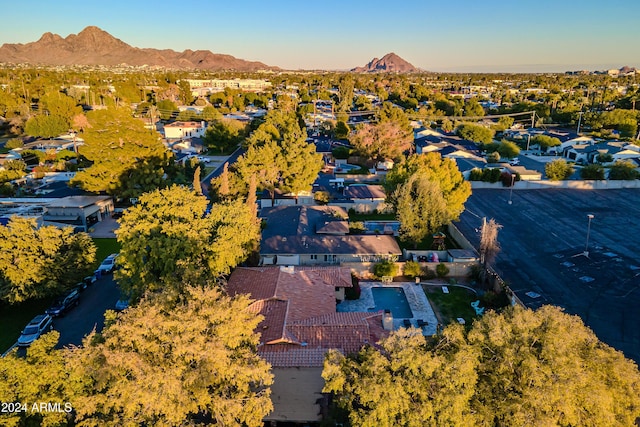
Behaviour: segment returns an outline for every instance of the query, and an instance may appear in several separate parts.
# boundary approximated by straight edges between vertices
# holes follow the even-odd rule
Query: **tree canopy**
[[[349,136],[349,142],[360,154],[368,158],[377,160],[392,159],[396,160],[401,158],[403,152],[409,150],[413,141],[413,135],[402,128],[398,123],[391,121],[385,121],[375,124],[369,124],[359,125],[356,129],[354,133]]]
[[[446,223],[459,218],[464,209],[464,204],[471,194],[471,186],[463,177],[454,160],[447,158],[442,158],[439,153],[413,154],[395,165],[387,175],[385,185],[387,192],[391,196],[389,201],[395,206],[396,202],[393,196],[396,189],[401,185],[409,181],[412,175],[416,174],[424,176],[429,180],[438,183],[439,188],[446,203]]]
[[[204,142],[206,146],[218,152],[223,152],[236,147],[244,140],[247,126],[243,123],[237,120],[227,119],[220,119],[214,121],[207,129],[204,138]]]
[[[488,144],[492,142],[495,132],[493,129],[478,124],[470,123],[464,123],[457,126],[456,131],[457,135],[464,139],[475,142]]]
[[[50,226],[38,227],[35,219],[12,217],[6,227],[0,227],[0,299],[13,303],[55,295],[73,286],[92,271],[94,267],[96,248],[93,242],[86,233],[74,233],[71,227],[61,228]]]
[[[395,201],[396,215],[400,223],[399,231],[401,240],[412,242],[416,245],[429,235],[435,233],[442,226],[450,221],[445,199],[439,186],[439,182],[431,180],[424,174],[412,174],[406,182],[398,186],[393,195]]]
[[[250,302],[246,296],[231,298],[223,295],[221,290],[214,287],[197,287],[185,286],[185,300],[169,309],[150,300],[144,300],[137,306],[128,309],[99,335],[88,336],[84,341],[84,347],[71,350],[68,359],[69,370],[72,374],[70,380],[77,425],[143,425],[168,426],[201,424],[262,426],[262,420],[272,409],[269,386],[273,383],[269,365],[255,353],[260,338],[253,332],[262,318],[247,310]]]
[[[253,211],[240,199],[223,203],[214,204],[206,215],[208,202],[206,198],[185,187],[174,186],[143,194],[136,205],[128,209],[120,220],[120,227],[116,232],[118,240],[122,246],[118,262],[121,267],[115,274],[124,290],[135,299],[144,295],[146,291],[154,292],[163,291],[169,299],[179,297],[186,280],[194,284],[203,283],[227,273],[248,255],[251,243],[258,238],[259,226]]]
[[[265,120],[251,135],[247,140],[248,148],[246,153],[238,159],[236,169],[244,183],[248,183],[251,176],[255,174],[259,188],[268,190],[273,194],[275,189],[295,194],[310,189],[323,165],[322,156],[315,152],[315,146],[306,142],[306,131],[301,129],[294,113],[290,112],[272,111],[267,115]]]
[[[545,173],[548,179],[556,181],[559,180],[566,180],[573,174],[574,170],[571,165],[567,163],[565,159],[558,159],[550,162],[546,163],[545,168]]]
[[[379,348],[369,346],[356,355],[346,357],[337,351],[328,352],[322,375],[326,382],[324,391],[334,393],[338,405],[346,411],[353,426],[395,425],[416,426],[462,425],[493,426],[523,425],[596,426],[632,425],[640,413],[640,373],[635,363],[597,339],[594,333],[584,325],[579,317],[566,314],[556,307],[544,306],[536,311],[515,307],[507,309],[504,313],[489,312],[475,322],[469,331],[456,324],[448,326],[436,340],[427,341],[417,329],[401,329],[382,341]]]
[[[94,163],[88,169],[78,172],[73,181],[80,184],[83,189],[93,192],[101,192],[128,197],[136,197],[142,193],[165,185],[164,178],[165,169],[169,162],[169,155],[158,134],[145,129],[143,122],[133,117],[128,109],[110,109],[92,111],[88,115],[90,126],[83,134],[85,142],[79,149],[79,153]]]

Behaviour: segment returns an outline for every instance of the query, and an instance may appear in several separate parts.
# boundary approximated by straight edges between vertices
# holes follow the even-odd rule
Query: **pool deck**
[[[375,310],[375,304],[371,289],[374,287],[402,287],[414,317],[410,319],[412,325],[418,329],[417,320],[421,319],[427,323],[422,329],[424,335],[428,336],[436,334],[436,329],[438,321],[424,292],[421,285],[413,282],[394,282],[390,283],[372,282],[360,282],[361,294],[360,298],[356,300],[343,301],[337,305],[337,312],[370,312]],[[404,318],[394,319],[394,330],[404,327]]]

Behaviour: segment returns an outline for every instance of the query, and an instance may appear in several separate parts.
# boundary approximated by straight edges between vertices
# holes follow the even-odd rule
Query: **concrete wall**
[[[520,190],[542,189],[557,188],[589,190],[623,189],[626,188],[640,188],[640,180],[622,181],[624,180],[574,180],[556,181],[543,180],[539,181],[517,181],[513,187],[513,191]],[[496,189],[509,190],[511,187],[505,187],[500,183],[490,183],[478,181],[470,181],[472,189]]]
[[[470,250],[477,254],[477,250],[468,240],[458,229],[452,222],[448,226],[448,232],[449,236],[455,240],[462,249]]]
[[[341,267],[349,268],[351,272],[361,277],[368,278],[373,278],[373,267],[376,263],[340,263]],[[449,273],[447,277],[467,277],[470,273],[471,266],[477,264],[473,262],[467,263],[460,263],[444,262],[443,264],[449,268]],[[435,273],[437,265],[441,263],[431,263],[421,262],[420,264],[423,269],[429,269]],[[405,262],[397,262],[395,263],[398,267],[398,275],[403,274]]]

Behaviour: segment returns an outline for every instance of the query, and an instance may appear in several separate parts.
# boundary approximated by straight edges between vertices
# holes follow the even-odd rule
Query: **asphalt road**
[[[78,306],[74,307],[63,316],[54,319],[54,329],[60,333],[59,348],[70,345],[74,345],[78,346],[82,344],[82,339],[94,329],[100,331],[104,325],[104,312],[108,309],[114,309],[115,304],[120,297],[120,293],[116,283],[113,279],[113,274],[109,274],[102,277],[81,293]]]
[[[232,153],[230,157],[217,168],[210,173],[208,175],[201,179],[201,184],[204,195],[208,197],[208,192],[210,181],[215,178],[221,175],[224,168],[224,163],[231,165],[236,162],[239,157],[247,151],[240,147]]]
[[[509,189],[499,190],[476,190],[467,202],[466,209],[457,225],[462,233],[477,247],[479,238],[476,230],[481,227],[482,217],[493,218],[504,227],[498,233],[502,251],[497,260],[496,269],[524,303],[533,309],[545,304],[562,306],[568,313],[579,315],[601,340],[624,352],[626,356],[640,363],[640,252],[637,247],[640,234],[640,190],[632,189],[621,190],[589,191],[558,189],[512,191],[512,205],[508,205]],[[582,256],[587,242],[588,214],[593,214],[589,236],[589,257]]]

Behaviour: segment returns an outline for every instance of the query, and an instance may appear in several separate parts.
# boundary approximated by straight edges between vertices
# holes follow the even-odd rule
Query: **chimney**
[[[290,274],[294,274],[295,270],[295,267],[293,266],[280,266],[280,271],[283,272]]]
[[[384,330],[392,331],[393,329],[393,317],[390,310],[385,308],[382,320]]]

